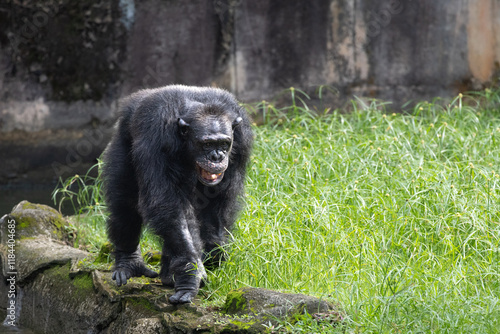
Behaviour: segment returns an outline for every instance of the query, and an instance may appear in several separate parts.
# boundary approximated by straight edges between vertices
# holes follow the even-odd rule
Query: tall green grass
[[[219,269],[209,273],[209,284],[201,291],[208,303],[221,304],[229,290],[243,286],[253,286],[315,295],[338,303],[348,315],[343,325],[335,327],[310,321],[286,324],[276,329],[300,332],[335,331],[389,333],[445,332],[456,333],[498,333],[500,326],[500,146],[500,90],[490,90],[466,96],[460,95],[446,104],[439,100],[419,103],[407,113],[393,113],[387,110],[387,104],[377,101],[354,100],[349,111],[311,110],[306,93],[291,89],[292,103],[288,108],[277,108],[266,102],[256,105],[264,114],[264,125],[254,127],[256,140],[247,180],[245,205],[228,248],[229,258]]]
[[[77,231],[73,239],[73,243],[74,247],[84,247],[91,251],[98,251],[102,245],[107,241],[106,233],[105,218],[107,214],[103,196],[101,172],[102,161],[100,159],[98,163],[91,167],[85,175],[75,175],[64,180],[60,179],[58,184],[52,194],[52,199],[61,213],[63,207],[76,215],[70,219]]]

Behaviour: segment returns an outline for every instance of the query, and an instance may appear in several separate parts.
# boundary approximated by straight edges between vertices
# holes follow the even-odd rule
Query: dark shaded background
[[[393,100],[395,109],[408,100],[430,99],[435,96],[449,97],[465,91],[483,88],[497,83],[500,71],[500,0],[379,0],[317,0],[313,1],[263,0],[194,0],[190,1],[132,0],[2,0],[0,4],[0,184],[12,190],[21,184],[52,183],[60,177],[84,172],[101,153],[110,136],[119,98],[139,89],[177,83],[192,85],[212,85],[227,88],[245,102],[269,99],[292,85],[313,94],[318,85],[329,85],[339,93],[327,95],[328,103],[339,108],[354,95]]]

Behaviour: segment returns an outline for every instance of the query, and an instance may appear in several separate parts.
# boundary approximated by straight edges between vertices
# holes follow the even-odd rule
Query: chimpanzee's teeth
[[[216,174],[209,173],[209,172],[203,169],[202,170],[202,177],[207,180],[213,181],[217,179],[218,177],[222,175],[222,173]]]

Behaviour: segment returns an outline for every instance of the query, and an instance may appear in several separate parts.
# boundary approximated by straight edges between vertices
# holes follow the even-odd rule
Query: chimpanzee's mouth
[[[224,175],[224,171],[223,171],[219,173],[212,173],[204,169],[198,165],[197,166],[198,178],[201,183],[208,186],[212,186],[217,184],[222,180]]]

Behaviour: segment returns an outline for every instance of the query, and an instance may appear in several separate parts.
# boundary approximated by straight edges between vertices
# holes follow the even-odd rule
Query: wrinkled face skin
[[[224,177],[224,173],[228,167],[229,161],[229,156],[232,146],[233,136],[232,123],[228,118],[214,115],[208,115],[202,118],[193,119],[188,123],[182,119],[178,121],[181,134],[185,137],[188,142],[191,155],[194,161],[194,167],[196,171],[199,182],[207,186],[214,186],[220,183]]]

